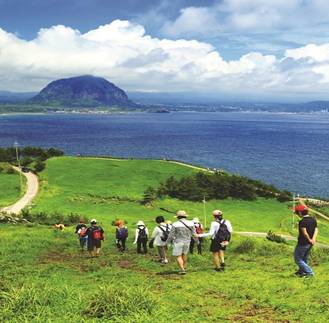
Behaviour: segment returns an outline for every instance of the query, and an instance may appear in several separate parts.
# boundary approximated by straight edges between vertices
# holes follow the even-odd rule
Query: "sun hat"
[[[97,220],[96,219],[92,219],[90,223],[92,224],[93,223],[97,223]]]
[[[144,222],[142,221],[138,221],[137,226],[145,226]]]
[[[305,205],[299,204],[301,205],[296,205],[294,209],[294,212],[302,212],[306,210],[308,210],[308,209]]]
[[[194,217],[192,221],[195,223],[200,223],[200,222],[199,218],[195,217],[195,219]]]
[[[183,210],[179,210],[178,212],[177,210],[176,217],[184,217],[185,218],[189,215]]]
[[[215,216],[220,216],[224,213],[223,212],[219,210],[215,210],[211,213]]]

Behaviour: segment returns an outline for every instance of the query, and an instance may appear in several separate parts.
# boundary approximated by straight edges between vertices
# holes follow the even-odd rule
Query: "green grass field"
[[[0,225],[2,244],[0,251],[0,318],[5,322],[237,322],[327,322],[329,318],[329,303],[327,299],[329,251],[315,248],[311,258],[316,277],[312,279],[301,279],[294,275],[295,267],[292,256],[294,243],[278,244],[261,239],[243,238],[235,233],[226,255],[227,270],[223,273],[213,272],[208,240],[205,244],[203,256],[189,255],[188,275],[182,277],[177,275],[175,261],[170,257],[170,263],[164,268],[157,263],[154,249],[147,256],[137,255],[131,236],[137,220],[143,220],[153,230],[155,216],[161,214],[173,221],[173,213],[164,212],[161,207],[173,212],[184,208],[192,217],[197,216],[203,221],[203,203],[188,202],[171,199],[157,200],[152,207],[140,205],[144,189],[149,185],[156,186],[171,175],[182,176],[196,172],[193,168],[161,161],[120,160],[61,157],[48,160],[46,170],[41,173],[41,190],[31,209],[32,213],[45,212],[49,214],[59,212],[66,214],[77,213],[98,219],[105,230],[105,239],[100,259],[91,259],[80,253],[73,225],[62,232],[54,232],[52,228],[40,225],[26,226]],[[246,201],[228,199],[207,202],[206,209],[208,226],[211,220],[211,210],[219,208],[232,223],[235,231],[269,231],[296,234],[296,229],[291,230],[292,216],[287,204],[265,199]],[[123,255],[118,253],[114,244],[114,228],[110,223],[117,218],[127,219],[129,228],[128,252]],[[320,221],[320,240],[326,242],[329,235],[329,225]]]
[[[0,208],[11,205],[13,203],[21,196],[20,187],[20,179],[18,174],[17,173],[9,174],[6,173],[6,170],[9,166],[3,163],[0,163],[0,167],[4,168],[4,172],[0,172]]]
[[[327,297],[329,254],[318,250],[313,255],[313,264],[316,274],[316,278],[305,280],[294,276],[295,267],[292,260],[292,246],[278,244],[259,239],[241,238],[235,235],[226,256],[227,269],[223,274],[212,270],[211,258],[207,251],[201,256],[192,254],[189,258],[188,274],[183,277],[176,274],[176,267],[172,257],[168,266],[162,267],[155,261],[154,250],[147,256],[137,255],[130,241],[128,253],[122,255],[117,252],[114,245],[113,237],[107,235],[104,243],[101,258],[91,259],[78,251],[78,242],[71,227],[62,232],[56,232],[44,226],[31,227],[0,225],[2,244],[0,251],[0,314],[3,322],[177,322],[327,322],[329,318],[329,303]]]

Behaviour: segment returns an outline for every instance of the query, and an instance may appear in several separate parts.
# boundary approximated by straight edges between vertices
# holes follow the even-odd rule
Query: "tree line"
[[[197,201],[201,201],[205,198],[207,200],[232,198],[246,200],[254,200],[258,197],[275,198],[282,202],[288,201],[292,199],[292,194],[288,191],[281,191],[272,185],[264,183],[258,180],[254,180],[246,177],[235,175],[231,175],[221,172],[212,173],[199,172],[194,175],[182,177],[183,178],[178,179],[172,176],[170,177],[157,188],[149,187],[144,191],[143,204],[152,203],[153,200],[167,196],[172,198],[176,198],[182,200]]]
[[[45,167],[45,161],[52,157],[59,156],[63,156],[64,152],[58,149],[54,148],[43,149],[39,147],[26,146],[21,148],[22,147],[17,148],[17,151],[21,166],[26,167],[31,167],[36,172],[42,171]],[[17,165],[16,147],[11,147],[1,148],[0,146],[0,162],[5,162]]]

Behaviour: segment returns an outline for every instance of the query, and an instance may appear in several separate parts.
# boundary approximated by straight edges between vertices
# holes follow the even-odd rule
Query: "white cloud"
[[[259,52],[251,52],[235,60],[224,60],[211,44],[194,40],[177,40],[153,38],[145,33],[143,26],[126,21],[116,20],[109,24],[83,34],[78,30],[63,26],[54,26],[40,31],[35,39],[28,41],[0,29],[0,89],[25,91],[39,90],[51,80],[78,75],[91,74],[104,77],[126,90],[135,91],[157,91],[161,92],[177,91],[189,91],[211,93],[236,93],[248,95],[279,94],[286,95],[310,93],[326,93],[329,80],[329,44],[317,45],[309,45],[297,49],[287,50],[284,56],[265,55]]]
[[[176,19],[166,21],[162,29],[163,32],[171,36],[184,36],[204,34],[209,34],[214,33],[219,36],[222,33],[232,33],[237,32],[245,34],[250,33],[258,33],[273,32],[277,30],[298,30],[301,28],[316,28],[324,24],[328,24],[328,19],[329,1],[325,0],[254,0],[224,0],[215,2],[215,4],[209,7],[187,7],[180,10],[180,14]]]

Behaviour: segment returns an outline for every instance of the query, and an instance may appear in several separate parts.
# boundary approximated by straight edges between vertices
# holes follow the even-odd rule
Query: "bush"
[[[281,236],[276,234],[270,230],[267,234],[266,239],[269,239],[267,240],[272,241],[278,243],[284,243],[286,244],[287,242],[285,238]]]
[[[235,247],[234,251],[238,253],[246,254],[250,254],[254,252],[256,249],[256,244],[255,240],[248,238],[243,240]]]
[[[86,310],[82,313],[91,318],[100,318],[104,320],[110,320],[123,321],[129,319],[133,319],[137,322],[138,317],[152,314],[158,304],[155,299],[149,291],[145,289],[145,287],[123,285],[121,286],[116,285],[112,287],[100,287],[98,292],[94,296],[90,303],[88,304]]]
[[[37,173],[38,173],[44,170],[46,166],[47,165],[43,162],[39,160],[35,163],[34,167],[34,171]]]

